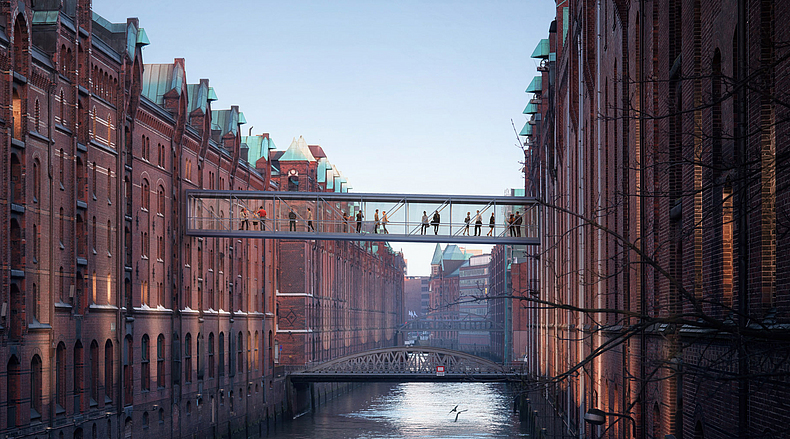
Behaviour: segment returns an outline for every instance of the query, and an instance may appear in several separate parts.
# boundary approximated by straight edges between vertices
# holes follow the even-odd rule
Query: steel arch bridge
[[[504,332],[504,326],[492,320],[474,313],[454,311],[442,311],[440,312],[433,312],[407,322],[400,326],[399,331],[403,332],[416,331],[471,331]]]
[[[309,367],[302,371],[294,372],[289,375],[292,382],[418,382],[464,382],[471,381],[494,382],[521,381],[522,375],[506,370],[504,366],[479,357],[458,351],[432,347],[404,347],[400,346],[370,350],[342,357],[323,363]]]

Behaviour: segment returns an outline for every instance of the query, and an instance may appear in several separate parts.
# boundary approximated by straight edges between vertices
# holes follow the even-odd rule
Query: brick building
[[[169,437],[248,435],[264,432],[270,419],[285,412],[285,383],[276,365],[280,345],[297,365],[387,343],[398,320],[396,303],[402,290],[402,258],[383,246],[335,243],[276,244],[270,241],[185,237],[184,193],[188,189],[272,190],[281,187],[281,173],[270,158],[274,145],[268,135],[242,136],[239,129],[246,121],[238,108],[212,109],[216,96],[207,79],[189,83],[183,58],[168,64],[144,64],[141,48],[150,43],[136,19],[114,24],[93,13],[88,0],[38,1],[0,2],[0,64],[5,74],[0,82],[0,143],[4,165],[0,170],[0,221],[4,226],[0,278],[0,356],[3,362],[0,398],[0,433],[13,437],[129,437],[143,434]],[[306,291],[295,284],[306,267],[312,274],[302,280],[316,298],[291,309],[309,321],[313,332],[297,342],[277,330],[278,292]],[[336,170],[319,177],[311,164],[303,164],[306,186],[316,190],[345,187],[345,178]],[[231,216],[219,205],[206,204],[198,212],[203,221],[227,221]],[[279,253],[291,258],[301,248],[300,265],[283,264]]]
[[[537,299],[570,308],[545,307],[529,315],[528,362],[532,375],[550,382],[530,396],[543,422],[558,414],[563,422],[544,424],[549,436],[609,437],[704,438],[787,437],[790,408],[781,402],[788,398],[788,333],[790,303],[787,212],[790,207],[787,190],[788,108],[782,103],[788,87],[787,45],[790,28],[781,25],[790,15],[790,3],[770,0],[709,1],[685,0],[624,2],[575,0],[558,4],[556,19],[532,56],[541,60],[540,73],[526,89],[533,96],[524,112],[530,118],[521,133],[527,140],[526,192],[545,201],[540,264],[525,271],[526,278],[540,278]],[[591,407],[632,417],[610,416],[600,428],[585,424],[583,414]],[[531,288],[512,289],[528,299]]]

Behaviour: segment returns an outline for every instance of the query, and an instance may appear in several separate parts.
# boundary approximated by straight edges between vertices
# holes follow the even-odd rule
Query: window
[[[141,185],[142,197],[142,209],[149,210],[150,206],[150,191],[148,181],[144,178]]]
[[[165,339],[163,334],[160,334],[157,339],[157,384],[158,388],[165,388]]]
[[[162,215],[164,215],[165,209],[165,192],[163,186],[160,185],[158,188],[158,208],[157,212]]]
[[[113,147],[112,138],[112,116],[108,113],[107,120],[107,146],[111,148]]]
[[[32,283],[32,307],[33,317],[34,321],[38,322],[42,320],[41,316],[40,301],[40,294],[35,283]]]
[[[97,171],[98,167],[96,162],[94,162],[93,165],[93,173],[92,171],[93,176],[91,184],[92,186],[92,195],[94,200],[96,200],[97,196]]]
[[[208,364],[209,374],[209,378],[214,378],[215,365],[214,360],[214,353],[215,355],[214,348],[215,350],[214,341],[215,343],[213,331],[209,335],[208,356],[209,366]]]
[[[111,340],[108,339],[105,344],[104,363],[104,375],[105,397],[105,404],[112,402],[113,388],[113,346]]]
[[[55,391],[56,395],[55,399],[56,405],[56,414],[62,414],[65,412],[66,400],[66,376],[65,353],[66,350],[64,342],[60,342],[57,347],[55,361],[56,361],[55,386]]]
[[[7,399],[7,423],[8,427],[14,427],[19,425],[18,414],[19,416],[19,407],[21,396],[20,387],[20,364],[16,355],[12,355],[7,364],[7,381],[6,385]]]
[[[259,342],[258,331],[255,331],[254,338],[254,367],[257,371],[259,368]]]
[[[133,362],[134,356],[133,339],[131,335],[127,335],[124,339],[124,356],[123,360],[124,364],[123,366],[124,392],[124,405],[131,405],[133,402],[133,393],[134,389],[133,384]]]
[[[218,348],[219,354],[219,376],[224,376],[225,364],[225,354],[224,356],[225,348],[225,340],[224,333],[220,331],[219,336]]]
[[[41,196],[40,192],[41,190],[41,167],[39,159],[35,158],[33,161],[33,202],[37,203]]]
[[[38,248],[39,240],[38,233],[39,233],[37,224],[33,224],[33,236],[32,249],[33,263],[37,263],[38,259],[39,259]]]
[[[62,207],[59,210],[59,231],[60,245],[61,249],[65,249],[65,224],[64,211]]]
[[[83,347],[80,341],[76,341],[73,352],[73,391],[75,403],[74,411],[78,413],[83,411],[82,402],[82,392],[84,387],[83,358]]]
[[[203,337],[201,333],[198,333],[197,340],[196,352],[197,356],[197,376],[198,380],[202,380],[204,377],[203,373],[204,373],[203,357],[202,354],[204,346],[203,345]]]
[[[90,365],[90,399],[91,397],[90,405],[93,406],[97,404],[99,392],[98,390],[99,384],[99,349],[97,341],[93,340],[91,343],[89,352],[90,358],[89,357]]]
[[[184,358],[185,378],[185,382],[190,383],[192,380],[192,363],[191,354],[192,356],[191,347],[191,334],[187,333],[185,337],[184,348]]]
[[[150,390],[150,365],[149,338],[147,334],[142,336],[141,347],[141,390],[146,391]]]
[[[65,153],[64,149],[60,149],[59,164],[59,179],[61,190],[64,190],[64,180],[65,158]]]
[[[107,225],[107,252],[108,256],[112,256],[112,227],[111,222],[112,221],[108,220]]]
[[[12,134],[14,139],[22,140],[23,129],[22,108],[22,101],[15,87],[12,93]]]
[[[40,357],[36,353],[33,357],[31,361],[30,390],[31,411],[30,416],[31,419],[37,419],[41,417],[42,410],[42,362]]]
[[[243,370],[243,335],[241,331],[239,331],[237,337],[237,372],[242,374]]]

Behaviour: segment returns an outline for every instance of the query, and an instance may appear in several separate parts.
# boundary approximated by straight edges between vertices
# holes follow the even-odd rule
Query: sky
[[[172,63],[174,58],[184,58],[189,84],[207,77],[220,99],[211,105],[216,110],[238,105],[247,120],[241,132],[269,133],[278,148],[285,151],[293,139],[302,135],[309,144],[321,144],[330,161],[347,176],[352,192],[502,195],[506,189],[524,187],[519,161],[524,158],[512,125],[520,131],[526,120],[522,112],[530,97],[524,91],[537,71],[538,60],[529,57],[541,38],[546,38],[554,12],[553,0],[407,0],[321,1],[93,0],[93,11],[112,22],[125,22],[128,17],[138,17],[151,43],[142,50],[144,63]],[[428,275],[435,245],[392,243],[394,250],[402,250],[408,262],[408,275]]]

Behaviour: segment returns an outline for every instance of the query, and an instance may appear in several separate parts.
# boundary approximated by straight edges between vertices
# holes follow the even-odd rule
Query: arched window
[[[150,193],[149,184],[147,179],[143,179],[141,185],[142,197],[142,202],[141,207],[146,210],[149,210],[150,206]]]
[[[90,345],[89,351],[90,373],[90,406],[94,406],[97,404],[99,392],[99,349],[97,341],[93,340]]]
[[[61,414],[65,413],[66,399],[66,371],[65,356],[66,350],[64,342],[60,342],[57,347],[56,352],[56,359],[55,390],[56,414]]]
[[[191,334],[187,333],[185,337],[184,346],[184,360],[185,378],[185,382],[190,383],[192,380],[192,357]]]
[[[74,408],[75,412],[82,412],[83,409],[82,404],[82,394],[84,386],[83,355],[83,348],[82,343],[78,340],[75,344],[73,352],[73,390],[75,407]]]
[[[241,331],[239,331],[237,337],[237,372],[242,374],[243,370],[243,346],[244,348],[243,341],[243,335]]]
[[[114,383],[113,376],[113,358],[114,358],[112,341],[108,339],[105,344],[104,361],[104,376],[105,398],[105,404],[111,403],[113,399],[113,387]]]
[[[10,233],[11,255],[10,264],[12,269],[17,270],[24,270],[23,257],[23,250],[22,245],[23,243],[22,230],[19,223],[16,218],[12,218],[10,222]]]
[[[36,353],[31,360],[30,385],[30,401],[31,411],[30,416],[31,420],[41,418],[41,414],[43,413],[42,404],[42,362],[40,357]]]
[[[64,274],[64,270],[62,266],[59,269],[59,275],[58,279],[60,283],[60,287],[59,291],[60,295],[60,302],[65,304],[67,295],[66,292],[67,285],[66,280]]]
[[[157,339],[157,384],[158,388],[165,388],[165,338],[163,334],[160,334]]]
[[[112,254],[112,227],[111,222],[112,221],[108,220],[107,225],[107,252],[110,257]]]
[[[198,333],[197,338],[196,355],[197,353],[197,376],[198,380],[203,380],[203,372],[204,370],[202,350],[204,348],[203,343],[203,338],[202,333]]]
[[[87,250],[87,245],[85,233],[85,225],[81,214],[77,214],[76,219],[76,240],[77,256],[85,259]]]
[[[134,390],[133,383],[134,379],[133,366],[134,355],[133,340],[132,335],[128,335],[124,338],[123,363],[124,396],[123,401],[125,406],[133,404],[133,398]]]
[[[225,366],[225,337],[223,332],[220,332],[219,335],[218,347],[219,357],[218,368],[219,366],[219,376],[224,376]]]
[[[60,207],[59,212],[59,233],[60,245],[61,249],[64,249],[66,240],[65,239],[65,222],[64,211],[62,207]]]
[[[35,158],[33,161],[33,202],[37,203],[41,196],[40,194],[41,188],[41,165],[39,159]]]
[[[149,347],[149,338],[147,334],[142,336],[141,345],[141,390],[146,391],[150,390],[150,365],[149,360],[150,356]]]
[[[214,355],[215,343],[214,336],[213,332],[210,332],[208,340],[208,362],[209,362],[208,366],[209,372],[208,374],[210,379],[215,377],[215,365],[214,361],[215,361]]]
[[[32,309],[33,313],[32,317],[35,322],[39,322],[42,321],[41,313],[40,294],[35,283],[32,283]]]
[[[247,370],[250,370],[252,367],[252,347],[251,345],[252,339],[250,331],[248,331],[247,336]]]
[[[164,189],[162,185],[159,185],[158,190],[158,213],[164,215],[165,209],[165,193]]]
[[[19,419],[18,419],[21,394],[20,369],[20,364],[16,355],[12,355],[7,364],[7,381],[6,385],[7,399],[7,424],[9,428],[19,425]]]
[[[86,201],[87,183],[87,174],[84,169],[85,167],[81,158],[82,157],[76,157],[76,179],[77,199],[81,201]]]

